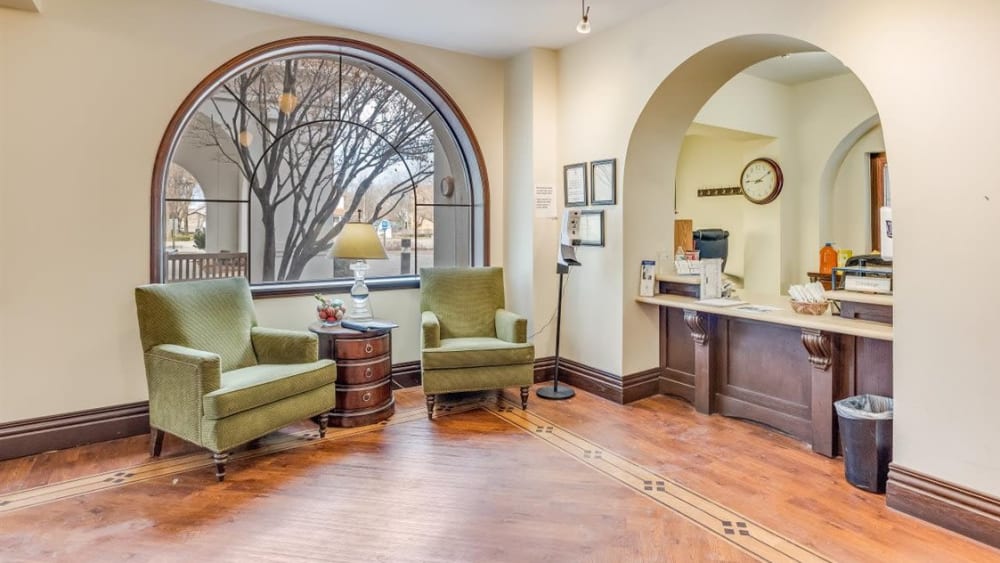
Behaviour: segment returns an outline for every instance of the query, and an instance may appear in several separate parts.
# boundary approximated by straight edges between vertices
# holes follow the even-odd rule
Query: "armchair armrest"
[[[318,360],[318,337],[309,332],[253,327],[251,331],[252,344],[259,363],[270,364],[293,364],[313,362]]]
[[[499,339],[512,343],[527,343],[527,319],[504,309],[497,309],[495,316],[496,332]]]
[[[440,347],[440,322],[436,315],[430,311],[424,311],[421,316],[422,332],[422,349],[432,348],[436,348]]]
[[[197,444],[202,444],[201,427],[203,412],[203,396],[220,388],[221,378],[221,357],[216,354],[176,345],[165,344],[153,347],[144,354],[149,395],[150,425]]]

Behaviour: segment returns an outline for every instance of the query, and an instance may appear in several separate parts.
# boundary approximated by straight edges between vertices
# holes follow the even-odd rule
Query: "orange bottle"
[[[837,267],[838,261],[838,252],[833,248],[832,243],[827,242],[820,252],[820,273],[828,275],[832,273],[832,268]]]

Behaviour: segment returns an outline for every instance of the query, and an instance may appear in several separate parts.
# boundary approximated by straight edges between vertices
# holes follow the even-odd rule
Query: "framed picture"
[[[564,166],[564,184],[565,206],[570,207],[587,206],[587,184],[586,163],[578,163]]]
[[[616,159],[599,160],[591,162],[591,185],[590,200],[592,205],[616,205]]]
[[[599,246],[603,247],[605,244],[605,235],[604,214],[604,210],[582,210],[580,218],[580,233],[581,245],[588,246]]]

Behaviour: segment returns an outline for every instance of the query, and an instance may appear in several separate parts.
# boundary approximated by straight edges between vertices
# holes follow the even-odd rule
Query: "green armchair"
[[[134,290],[148,386],[152,457],[160,456],[164,431],[213,451],[218,481],[224,480],[228,451],[292,423],[318,415],[321,438],[325,433],[329,411],[334,407],[336,368],[331,360],[318,360],[318,338],[311,333],[261,328],[257,326],[250,290],[245,278],[225,279],[149,285]]]
[[[422,351],[421,357],[422,385],[427,401],[428,418],[432,418],[437,394],[444,393],[501,389],[514,386],[520,386],[522,409],[526,408],[529,389],[534,381],[534,346],[527,342],[527,319],[506,310],[502,267],[485,268],[430,268],[421,270]]]

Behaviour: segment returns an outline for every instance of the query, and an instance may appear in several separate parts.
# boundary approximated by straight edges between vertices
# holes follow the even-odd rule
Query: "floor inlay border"
[[[437,410],[435,418],[481,409],[537,438],[595,470],[669,509],[758,559],[766,561],[830,561],[818,553],[678,483],[605,448],[531,411],[526,411],[505,398],[501,403],[486,397],[447,403]],[[204,450],[178,456],[154,459],[132,466],[0,495],[0,514],[73,498],[166,476],[206,469],[214,465],[211,457]],[[422,407],[398,412],[391,418],[374,425],[354,428],[329,428],[325,438],[320,439],[316,430],[302,430],[272,438],[258,448],[233,453],[231,461],[250,459],[312,444],[332,442],[402,424],[425,420],[426,414]]]
[[[105,490],[129,485],[168,475],[173,475],[214,466],[214,461],[208,451],[199,451],[179,456],[156,458],[136,465],[8,493],[0,494],[0,514],[85,495]],[[311,444],[331,442],[397,425],[426,419],[424,408],[414,408],[399,412],[391,418],[374,425],[351,428],[328,428],[325,438],[319,438],[317,430],[305,430],[284,434],[263,444],[257,448],[235,452],[231,455],[229,463],[271,454]],[[449,415],[481,408],[482,400],[450,405]]]
[[[501,405],[484,404],[483,408],[503,420],[519,428],[611,478],[682,516],[755,557],[765,561],[829,562],[830,560],[810,549],[672,480],[627,459],[530,411],[526,411],[506,400]]]

